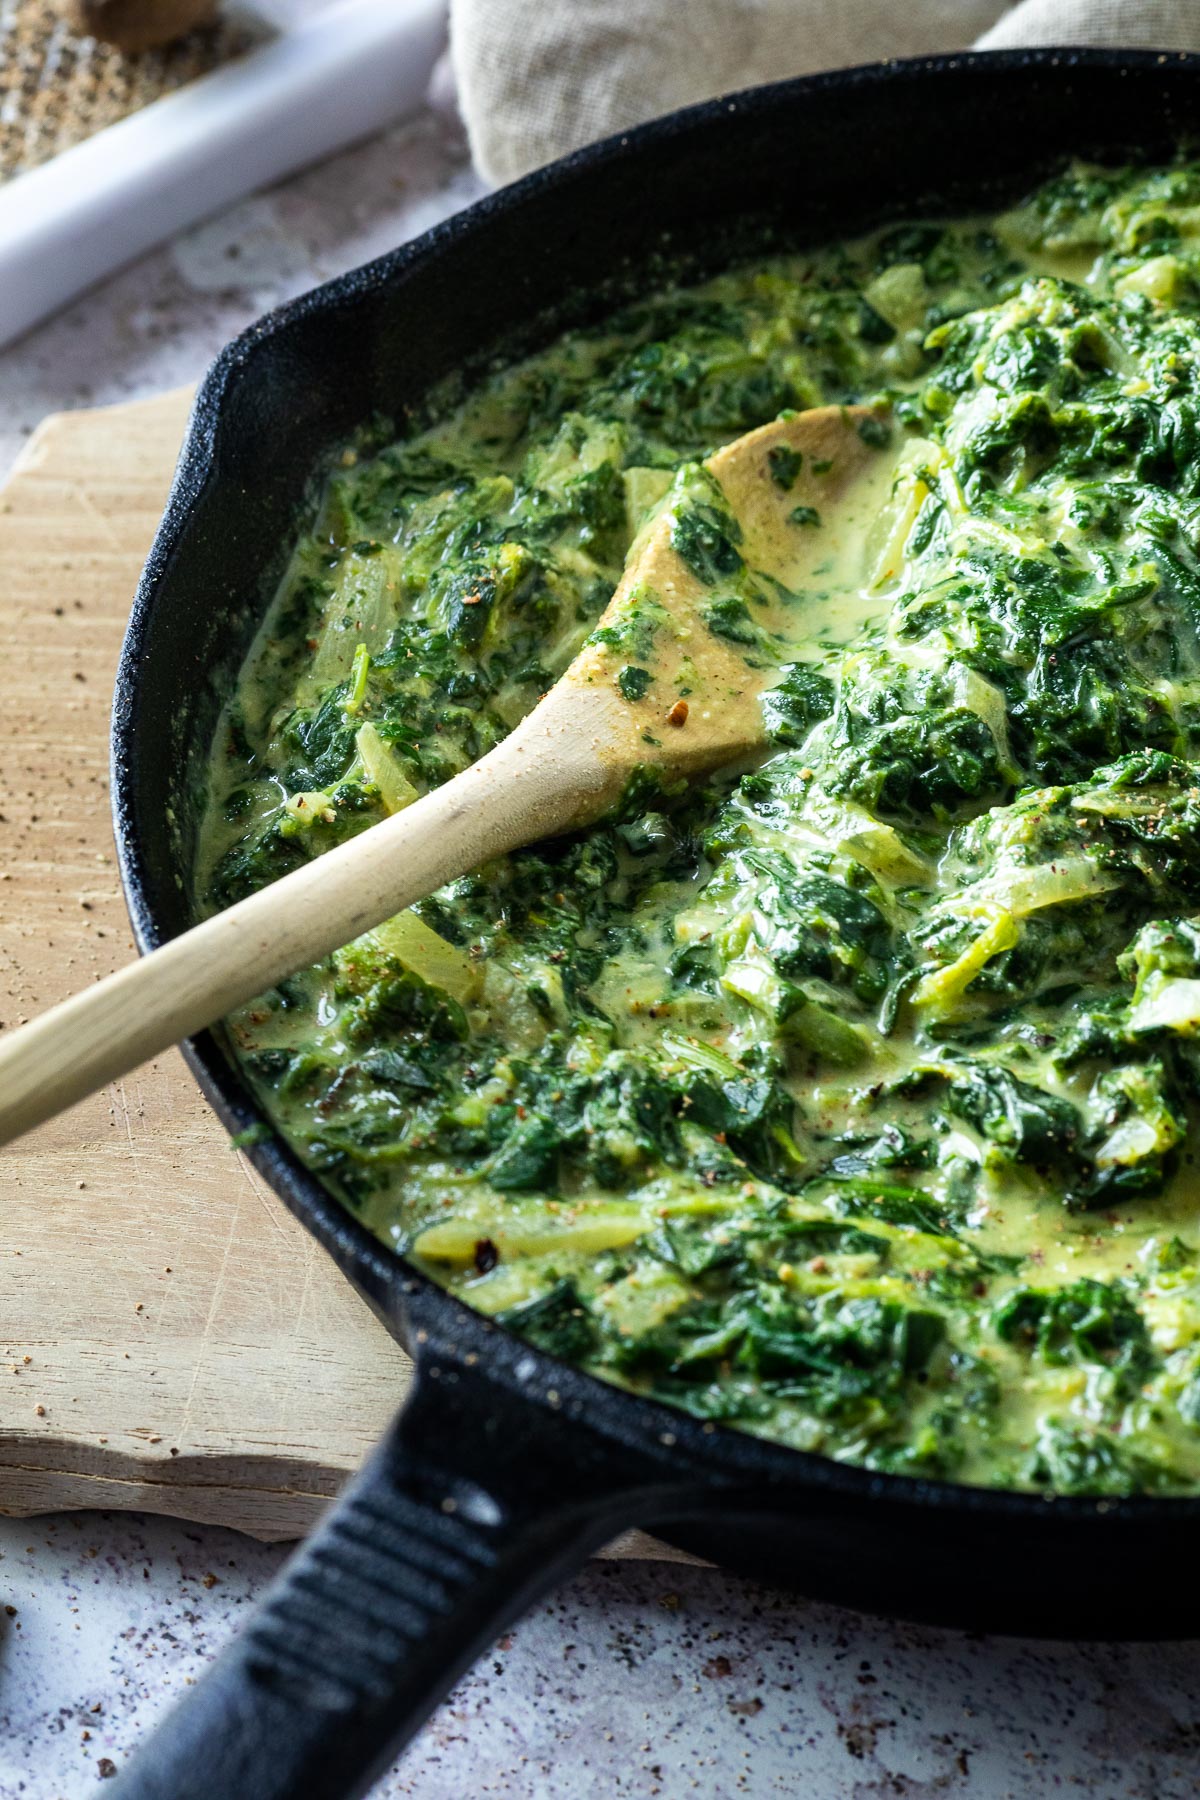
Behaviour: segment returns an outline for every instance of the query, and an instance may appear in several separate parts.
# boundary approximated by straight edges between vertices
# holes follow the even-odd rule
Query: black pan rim
[[[1200,1516],[1200,1496],[1070,1497],[879,1472],[790,1447],[650,1401],[534,1349],[452,1296],[376,1238],[330,1194],[276,1135],[212,1030],[182,1046],[204,1093],[231,1135],[247,1134],[243,1148],[255,1167],[407,1347],[416,1339],[449,1362],[476,1358],[495,1382],[543,1409],[696,1467],[701,1474],[768,1483],[781,1501],[819,1500],[840,1506],[965,1512],[1000,1523],[1049,1520],[1142,1527]],[[144,954],[162,942],[139,844],[130,781],[130,748],[138,717],[143,653],[152,608],[182,546],[197,503],[216,474],[224,409],[232,381],[255,352],[304,320],[349,307],[539,193],[569,186],[576,175],[713,123],[724,113],[764,110],[814,94],[972,71],[1015,72],[1031,69],[1150,71],[1168,65],[1200,72],[1200,53],[1115,50],[1062,47],[897,59],[815,74],[722,95],[589,145],[485,197],[388,253],[306,292],[254,322],[219,354],[198,388],[172,487],[133,601],[115,683],[111,743],[111,792],[118,867],[138,949]]]

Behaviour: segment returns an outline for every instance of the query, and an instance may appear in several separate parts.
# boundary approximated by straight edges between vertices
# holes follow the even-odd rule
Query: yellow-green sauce
[[[554,1354],[696,1414],[874,1468],[1068,1492],[1194,1491],[1200,1484],[1200,479],[1200,165],[1145,171],[1072,170],[1000,220],[916,223],[660,293],[489,378],[418,435],[346,451],[246,663],[219,730],[196,888],[202,910],[224,905],[397,810],[486,752],[532,707],[593,631],[647,515],[670,507],[674,547],[711,594],[707,627],[773,672],[765,756],[686,790],[637,779],[616,814],[583,834],[536,846],[467,877],[243,1009],[227,1023],[235,1052],[278,1131],[368,1227],[468,1302]],[[790,408],[883,398],[892,422],[836,536],[808,502],[796,508],[797,576],[781,589],[744,562],[735,521],[694,466],[714,449]],[[633,649],[616,679],[632,703],[654,679]]]

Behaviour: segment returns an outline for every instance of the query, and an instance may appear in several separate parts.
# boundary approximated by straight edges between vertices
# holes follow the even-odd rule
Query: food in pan
[[[712,593],[707,626],[778,676],[766,701],[771,753],[690,789],[635,779],[615,815],[584,833],[533,847],[457,882],[242,1010],[227,1023],[234,1051],[279,1132],[368,1227],[465,1300],[555,1355],[704,1418],[877,1469],[1068,1493],[1190,1492],[1200,1484],[1200,166],[1070,171],[1000,218],[905,223],[814,254],[774,255],[691,287],[669,287],[431,404],[426,417],[373,425],[333,471],[221,720],[196,884],[203,909],[225,905],[401,808],[484,753],[529,710],[594,629],[641,524],[671,507],[675,546]],[[883,398],[891,406],[857,528],[785,595],[788,630],[766,631],[763,581],[740,555],[737,522],[696,464],[715,447],[793,407]],[[654,657],[631,642],[620,691],[643,698]],[[820,508],[796,507],[795,532],[819,530]]]

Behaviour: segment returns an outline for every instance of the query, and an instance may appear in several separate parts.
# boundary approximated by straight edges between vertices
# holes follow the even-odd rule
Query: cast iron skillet
[[[291,1562],[228,1653],[152,1738],[116,1791],[128,1800],[316,1800],[362,1792],[505,1624],[616,1531],[635,1522],[729,1567],[855,1607],[977,1628],[1073,1636],[1167,1636],[1196,1630],[1190,1582],[1200,1501],[1059,1500],[872,1474],[693,1420],[610,1387],[521,1344],[441,1291],[367,1234],[273,1137],[249,1149],[255,1164],[416,1359],[416,1387],[383,1444]],[[815,242],[929,208],[962,209],[1004,202],[1073,153],[1166,155],[1200,117],[1200,58],[1047,52],[938,59],[813,77],[710,102],[583,151],[478,204],[420,239],[270,315],[223,352],[200,391],[168,508],[138,590],[118,675],[113,728],[114,808],[123,880],[139,946],[148,951],[189,923],[185,886],[197,792],[223,684],[240,661],[326,455],[376,413],[402,423],[437,379],[543,343],[566,322],[599,316],[620,294],[662,279],[664,258],[695,272],[748,243]],[[199,1081],[228,1128],[243,1132],[262,1116],[213,1034],[186,1047]]]

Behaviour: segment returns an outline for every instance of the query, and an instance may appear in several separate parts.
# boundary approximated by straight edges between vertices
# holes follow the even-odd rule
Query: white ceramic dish
[[[79,293],[164,239],[231,202],[380,129],[420,105],[445,37],[445,0],[344,0],[277,34],[248,54],[143,109],[0,188],[0,345],[6,344]]]

